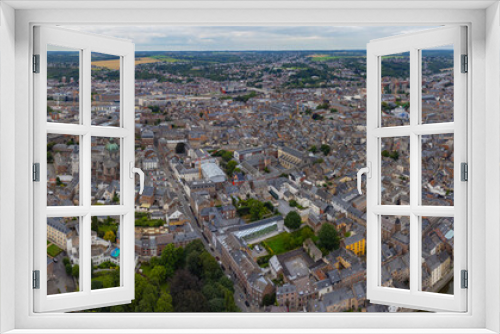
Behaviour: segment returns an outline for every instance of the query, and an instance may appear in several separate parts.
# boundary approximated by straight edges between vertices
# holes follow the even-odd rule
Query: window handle
[[[142,194],[144,189],[144,182],[145,176],[143,171],[139,168],[134,167],[134,162],[130,162],[129,167],[130,174],[130,178],[134,179],[134,175],[135,173],[139,174],[140,180],[140,187],[139,194]]]
[[[367,175],[367,179],[370,178],[371,178],[371,162],[368,162],[366,167],[359,169],[357,173],[357,186],[358,192],[361,196],[363,194],[362,189],[362,174],[366,174]]]

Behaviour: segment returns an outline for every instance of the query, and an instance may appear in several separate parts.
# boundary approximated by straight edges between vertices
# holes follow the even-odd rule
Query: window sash
[[[34,74],[34,162],[40,162],[40,181],[34,183],[34,270],[40,270],[40,289],[33,289],[35,312],[68,311],[128,303],[134,298],[134,196],[135,192],[134,179],[129,176],[130,163],[135,164],[134,141],[134,74],[135,58],[133,42],[58,28],[41,26],[34,28],[34,54],[40,54],[40,73]],[[54,295],[47,295],[47,272],[46,255],[47,217],[80,217],[80,284],[79,291]],[[46,119],[47,101],[47,45],[54,45],[80,50],[80,75],[79,124],[47,123]],[[75,135],[80,136],[79,186],[80,206],[71,206],[47,207],[47,167],[46,150],[48,133]],[[121,233],[120,244],[120,287],[97,290],[91,290],[91,219],[93,215],[121,215],[120,229]],[[91,126],[91,52],[96,52],[120,56],[120,79],[120,127]],[[121,203],[115,206],[91,206],[91,140],[92,136],[120,138],[120,181]]]
[[[367,180],[367,298],[374,303],[400,306],[435,311],[456,311],[463,312],[467,310],[467,289],[461,289],[460,280],[460,271],[467,268],[467,183],[460,180],[460,164],[467,161],[467,125],[466,121],[467,101],[466,74],[461,73],[461,54],[467,54],[465,39],[467,28],[455,26],[435,29],[372,41],[367,46],[367,161],[372,167],[372,177]],[[452,44],[454,48],[454,122],[429,124],[420,124],[421,94],[421,50]],[[454,217],[454,296],[421,291],[422,277],[421,250],[421,220],[422,216]],[[454,206],[450,207],[421,205],[421,135],[454,133]],[[381,215],[402,215],[410,217],[410,290],[383,287],[380,283],[382,270],[381,255]],[[410,52],[410,125],[395,127],[381,127],[381,56]],[[410,138],[410,205],[381,205],[381,138],[393,137],[406,136]]]

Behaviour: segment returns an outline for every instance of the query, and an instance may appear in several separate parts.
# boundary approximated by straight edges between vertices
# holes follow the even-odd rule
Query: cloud
[[[67,28],[133,40],[136,45],[136,50],[141,51],[228,51],[251,50],[324,50],[365,49],[369,40],[429,29],[431,27],[383,26],[67,26]]]

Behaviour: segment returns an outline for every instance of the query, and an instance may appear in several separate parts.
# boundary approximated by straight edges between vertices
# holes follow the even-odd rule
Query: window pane
[[[410,61],[409,52],[384,56],[381,57],[381,123],[382,127],[409,125],[410,102]]]
[[[381,275],[381,286],[403,289],[409,289],[409,278],[410,264],[409,260],[410,232],[410,220],[408,216],[381,216],[381,233],[382,247],[381,262],[382,266]]]
[[[409,162],[410,144],[409,137],[394,137],[392,138],[381,138],[381,192],[382,196],[381,201],[381,205],[409,205],[410,182],[409,180],[410,174],[410,166]]]
[[[437,48],[422,50],[422,123],[430,123],[453,122],[454,102],[454,72],[453,45],[448,45]]]
[[[430,205],[453,206],[454,202],[454,145],[454,134],[441,134],[439,135],[425,135],[421,137],[422,143],[422,205]]]
[[[115,287],[120,286],[120,228],[121,216],[93,216],[91,219],[91,243],[92,279],[91,286],[92,290]]]
[[[99,204],[104,205],[120,205],[120,138],[92,137],[92,151],[91,155],[92,165],[92,184],[91,193],[93,205]]]
[[[441,217],[422,217],[422,290],[424,291],[441,293],[446,294],[453,294],[453,283],[454,279],[453,270],[454,244],[454,219]]]
[[[78,136],[55,134],[47,134],[47,206],[70,206],[79,205],[79,172],[80,152],[79,147],[80,137]]]
[[[79,93],[80,57],[80,51],[76,49],[47,45],[47,121],[74,124],[79,124],[80,117],[79,112]]]
[[[50,295],[79,291],[79,282],[80,274],[79,265],[80,239],[79,235],[80,227],[78,216],[68,218],[47,218],[47,294]]]
[[[92,98],[91,105],[92,125],[109,126],[120,126],[120,58],[116,56],[92,52],[91,56],[92,66],[92,78],[91,76],[92,86],[91,90]]]

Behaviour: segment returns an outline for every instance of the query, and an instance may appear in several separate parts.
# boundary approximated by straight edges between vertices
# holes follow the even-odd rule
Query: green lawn
[[[98,228],[98,232],[102,232],[104,234],[109,231],[111,231],[115,233],[115,236],[118,229],[118,225],[104,225],[100,224]]]
[[[278,255],[297,248],[301,247],[303,242],[307,237],[311,237],[315,242],[317,238],[314,234],[312,230],[308,225],[298,230],[291,233],[284,232],[265,240],[263,243],[265,247],[269,250],[271,250],[273,255]],[[305,230],[309,230],[308,234],[302,232]]]
[[[108,288],[115,287],[113,278],[111,274],[109,273],[104,273],[102,274],[98,273],[93,274],[95,275],[92,279],[92,281],[102,281],[103,283],[103,288]]]
[[[362,56],[322,56],[320,57],[311,57],[311,60],[314,61],[322,62],[327,61],[339,59],[352,58],[366,58]]]
[[[284,253],[289,249],[285,246],[285,241],[284,239],[285,235],[289,234],[288,232],[284,232],[277,235],[266,240],[265,242],[268,247],[271,248],[274,254],[277,255]]]
[[[148,58],[151,58],[156,59],[165,62],[172,63],[185,61],[186,60],[182,60],[174,58],[168,56],[160,55],[155,55]]]
[[[54,244],[51,244],[51,245],[47,247],[47,254],[52,257],[54,257],[61,253],[63,251],[59,247]]]

